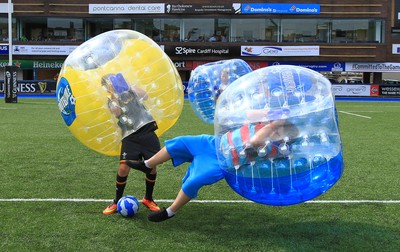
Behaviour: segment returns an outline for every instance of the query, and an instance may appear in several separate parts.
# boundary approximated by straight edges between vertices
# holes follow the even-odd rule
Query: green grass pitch
[[[141,205],[138,215],[130,219],[124,218],[118,214],[106,217],[101,212],[114,196],[115,178],[119,158],[99,154],[83,146],[69,131],[63,122],[54,99],[21,99],[15,104],[0,103],[0,213],[0,251],[308,251],[398,251],[400,247],[400,154],[399,149],[400,103],[376,102],[350,102],[338,101],[337,106],[344,153],[345,169],[342,177],[335,186],[313,201],[292,206],[276,207],[246,202],[223,181],[202,189],[196,202],[191,202],[179,211],[175,217],[162,223],[151,223],[146,219],[148,211]],[[160,206],[168,206],[178,193],[187,165],[176,168],[167,163],[160,166],[154,195]],[[182,114],[176,125],[161,137],[161,141],[180,135],[205,133],[213,134],[213,126],[202,123],[196,116],[186,100]],[[131,171],[125,193],[140,198],[144,195],[144,176],[136,171]],[[218,200],[233,200],[230,202],[218,202]]]

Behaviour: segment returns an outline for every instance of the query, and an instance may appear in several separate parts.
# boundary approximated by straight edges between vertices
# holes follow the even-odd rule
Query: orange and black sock
[[[117,174],[116,183],[116,195],[114,201],[114,203],[117,203],[118,201],[123,195],[127,180],[128,176],[122,177]]]
[[[146,176],[145,183],[146,187],[146,191],[145,198],[148,200],[153,200],[153,194],[156,178],[157,173],[155,174],[147,174]]]

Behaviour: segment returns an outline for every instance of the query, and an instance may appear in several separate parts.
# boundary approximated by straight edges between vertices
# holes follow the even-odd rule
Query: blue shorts
[[[189,136],[180,136],[165,142],[165,146],[172,159],[174,167],[178,166],[186,162],[190,162],[186,175],[182,180],[182,189],[185,194],[191,198],[197,197],[199,189],[204,186],[213,184],[224,178],[222,171],[219,165],[215,147],[215,137],[211,135],[206,135]]]

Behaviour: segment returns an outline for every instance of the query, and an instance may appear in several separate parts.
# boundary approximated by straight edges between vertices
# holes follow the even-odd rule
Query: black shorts
[[[126,137],[122,140],[122,144],[120,156],[120,160],[136,160],[149,159],[161,149],[160,143],[158,138],[154,131],[140,131],[142,132],[137,132],[130,135]]]

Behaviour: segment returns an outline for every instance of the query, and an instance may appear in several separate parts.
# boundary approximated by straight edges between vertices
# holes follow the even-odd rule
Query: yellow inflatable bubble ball
[[[56,96],[59,110],[64,121],[74,136],[87,147],[103,154],[113,156],[120,154],[121,140],[125,137],[139,130],[143,125],[155,121],[158,126],[156,133],[159,137],[177,122],[183,107],[183,88],[181,79],[172,61],[155,42],[146,36],[138,32],[130,30],[113,30],[99,35],[85,42],[75,49],[66,59],[60,72],[57,82]]]

